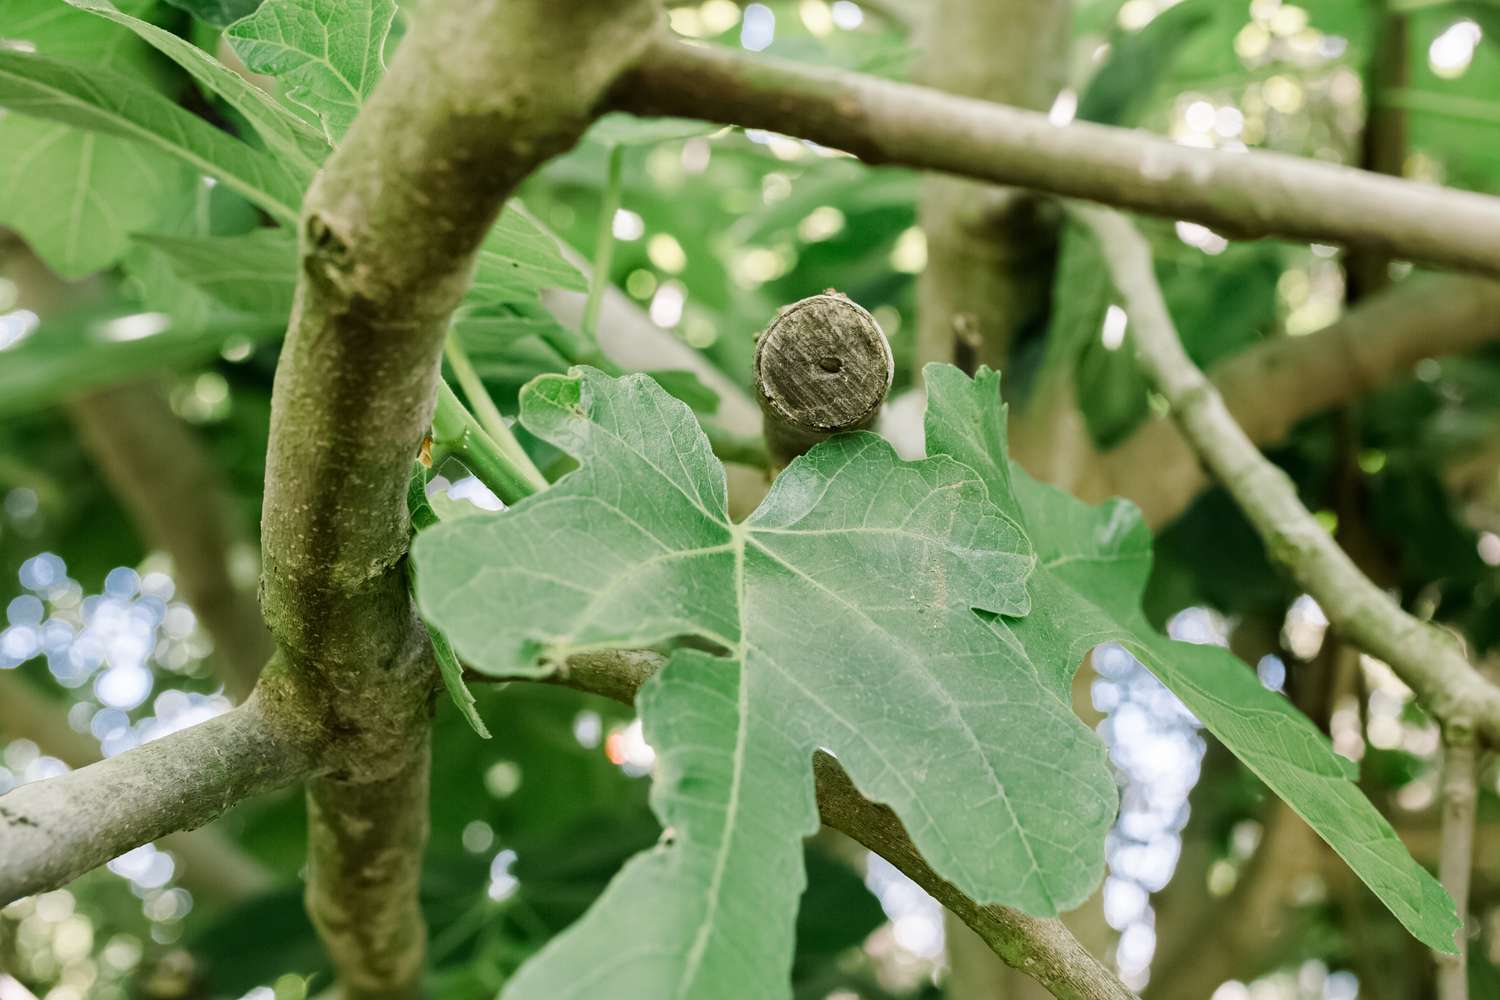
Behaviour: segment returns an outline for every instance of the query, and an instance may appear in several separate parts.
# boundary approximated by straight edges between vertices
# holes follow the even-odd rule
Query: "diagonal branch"
[[[1285,236],[1362,246],[1388,254],[1468,270],[1500,273],[1500,199],[1268,152],[1233,153],[1189,148],[1140,131],[1082,123],[1057,128],[1042,114],[944,94],[929,89],[718,48],[695,46],[659,35],[636,70],[614,92],[617,106],[640,113],[679,115],[784,132],[849,151],[871,163],[893,163],[1076,197],[1212,226],[1237,237]]]
[[[161,844],[182,861],[178,881],[196,895],[232,898],[259,892],[273,884],[269,871],[220,831],[208,828],[174,833],[162,839]],[[30,739],[45,753],[58,758],[75,770],[99,761],[99,745],[92,738],[73,729],[67,720],[63,703],[43,696],[16,671],[0,672],[0,736]]]
[[[1262,455],[1235,420],[1217,389],[1192,362],[1182,348],[1155,277],[1149,246],[1132,224],[1116,212],[1077,205],[1074,210],[1094,230],[1115,283],[1124,300],[1142,368],[1169,405],[1173,418],[1195,451],[1235,499],[1263,539],[1271,555],[1320,604],[1334,627],[1350,642],[1389,664],[1441,721],[1471,720],[1485,740],[1500,741],[1500,689],[1480,675],[1462,654],[1456,639],[1406,613],[1392,598],[1369,580],[1301,503],[1289,478]]]
[[[211,720],[61,776],[20,786],[0,798],[0,902],[53,888],[137,846],[175,832],[202,826],[242,799],[288,785],[313,770],[308,752],[279,726],[258,695],[244,704]]]
[[[1365,300],[1334,323],[1305,337],[1282,337],[1237,354],[1210,373],[1231,414],[1252,441],[1261,446],[1278,444],[1299,421],[1357,399],[1404,375],[1421,359],[1461,353],[1500,340],[1500,284],[1460,276],[1428,275],[1409,280]],[[1067,487],[1089,501],[1122,494],[1140,505],[1150,525],[1159,526],[1176,518],[1209,483],[1190,443],[1170,418],[1156,416],[1111,449],[1082,464],[1080,479]]]

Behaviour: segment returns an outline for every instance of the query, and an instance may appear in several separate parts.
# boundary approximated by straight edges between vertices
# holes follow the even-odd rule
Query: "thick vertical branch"
[[[1474,851],[1477,792],[1477,754],[1473,729],[1463,720],[1451,720],[1444,726],[1444,761],[1441,792],[1442,823],[1439,868],[1440,881],[1455,903],[1460,923],[1456,938],[1457,953],[1436,955],[1438,1000],[1468,1000],[1468,938],[1467,929],[1469,894]]]
[[[977,362],[1002,369],[1018,333],[1044,316],[1051,299],[1050,275],[1055,257],[1057,211],[1055,204],[1024,191],[930,173],[923,180],[918,218],[927,241],[928,263],[918,280],[917,371],[928,361],[945,361],[972,371]],[[934,0],[926,14],[920,80],[938,90],[1039,111],[1049,109],[1065,79],[1072,5],[1064,0]]]
[[[657,15],[647,0],[591,0],[561,6],[532,0],[436,1],[423,6],[388,71],[305,198],[301,221],[301,269],[291,324],[275,378],[262,529],[264,610],[286,663],[262,682],[283,695],[282,704],[322,737],[328,772],[309,787],[312,859],[307,898],[347,997],[397,997],[417,994],[425,938],[416,891],[427,820],[427,753],[435,669],[426,633],[410,604],[402,565],[409,534],[405,498],[409,470],[433,414],[438,364],[448,320],[470,280],[476,251],[513,188],[543,160],[567,148],[589,123],[604,92],[640,50]]]

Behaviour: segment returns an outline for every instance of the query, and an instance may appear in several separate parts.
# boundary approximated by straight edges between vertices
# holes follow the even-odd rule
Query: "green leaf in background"
[[[0,369],[0,417],[10,417],[43,407],[88,388],[202,364],[215,358],[231,342],[265,342],[281,337],[285,323],[272,323],[263,318],[219,314],[210,325],[180,321],[159,312],[128,311],[118,303],[105,303],[49,317],[37,330],[19,344],[6,350]]]
[[[0,199],[0,223],[19,232],[56,273],[67,278],[81,277],[111,265],[127,251],[130,231],[150,226],[191,190],[196,178],[162,153],[115,137],[80,133],[64,124],[24,115],[0,115]],[[47,56],[85,58],[94,64],[150,77],[146,48],[126,32],[44,0],[9,0],[0,7],[0,39],[13,40]]]
[[[1110,382],[1123,381],[1124,386],[1109,385],[1116,398],[1129,394],[1122,406],[1144,405],[1133,357],[1104,353],[1097,340],[1114,291],[1091,236],[1070,219],[1063,224],[1059,238],[1058,260],[1040,384],[1048,388],[1064,372],[1076,373],[1078,394],[1088,416],[1101,407],[1099,367],[1105,368]],[[1212,9],[1209,0],[1185,0],[1161,12],[1138,32],[1115,31],[1107,57],[1080,94],[1077,117],[1081,121],[1123,126],[1135,125],[1181,47],[1211,21]],[[1091,362],[1097,370],[1091,373],[1077,371],[1084,362]]]
[[[209,25],[221,29],[250,14],[259,6],[261,0],[165,0],[172,6],[185,11]]]
[[[282,221],[293,222],[302,192],[302,181],[281,162],[222,131],[130,76],[95,67],[69,63],[21,52],[0,50],[0,107],[139,142],[145,148],[170,154],[200,173],[213,176]]]
[[[182,68],[207,90],[220,96],[244,117],[272,150],[297,167],[309,178],[331,149],[324,137],[278,104],[263,91],[192,43],[149,22],[125,13],[106,0],[66,0],[75,8],[86,11],[127,28]]]
[[[1433,949],[1451,952],[1457,923],[1452,902],[1436,880],[1412,858],[1390,825],[1354,784],[1355,765],[1334,753],[1325,736],[1285,698],[1262,687],[1254,672],[1223,648],[1171,641],[1149,626],[1139,608],[1151,561],[1151,536],[1134,504],[1118,499],[1094,507],[1033,479],[1007,461],[998,374],[985,369],[973,380],[946,365],[926,367],[929,404],[926,427],[928,453],[948,455],[976,470],[989,486],[991,497],[1005,510],[1017,509],[1042,562],[1034,577],[1035,606],[1031,615],[1009,624],[1030,650],[1033,630],[1067,640],[1075,651],[1080,637],[1090,644],[1118,642],[1158,677],[1214,735],[1324,839],[1414,936]]]
[[[129,248],[131,231],[151,227],[165,209],[197,180],[170,158],[133,142],[18,114],[0,118],[0,146],[9,151],[0,160],[0,223],[16,230],[55,273],[65,278],[79,278],[114,264]]]
[[[1117,30],[1112,37],[1108,54],[1080,96],[1077,113],[1080,120],[1104,124],[1132,124],[1138,119],[1142,107],[1152,96],[1159,82],[1167,73],[1178,50],[1212,20],[1213,0],[1184,0],[1164,10],[1138,31]]]
[[[276,76],[286,100],[299,109],[333,141],[342,136],[383,72],[383,48],[397,8],[392,0],[265,0],[253,14],[229,27],[225,34],[237,55],[255,72]]]
[[[727,518],[724,474],[687,407],[642,375],[615,380],[589,368],[534,381],[522,395],[522,425],[580,460],[580,469],[508,512],[441,524],[419,536],[413,548],[420,607],[473,668],[499,676],[547,674],[573,652],[696,636],[726,653],[679,650],[638,698],[648,738],[660,754],[653,802],[670,835],[664,844],[631,862],[585,919],[551,945],[506,991],[513,997],[596,996],[606,980],[611,997],[786,995],[795,899],[803,884],[799,842],[816,828],[809,759],[819,746],[835,754],[863,791],[894,809],[931,865],[973,897],[1050,915],[1083,901],[1098,882],[1116,795],[1100,744],[1069,708],[1068,683],[1080,660],[1041,664],[1030,657],[995,616],[1027,613],[1031,548],[1013,521],[987,501],[975,473],[946,457],[906,464],[874,434],[844,435],[820,445],[785,469],[758,510],[741,525]]]
[[[544,231],[516,200],[512,199],[481,246],[470,291],[470,300],[493,302],[532,299],[540,288],[583,290],[588,286],[579,269],[565,258],[555,237]]]
[[[150,253],[158,255],[167,263],[179,280],[196,287],[231,310],[274,318],[284,322],[291,310],[295,284],[297,250],[295,238],[284,229],[261,228],[241,235],[223,236],[193,236],[141,235],[136,240]]]

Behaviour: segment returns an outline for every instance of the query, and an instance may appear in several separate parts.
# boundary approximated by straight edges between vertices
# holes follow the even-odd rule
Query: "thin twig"
[[[1456,937],[1457,954],[1436,954],[1438,1000],[1468,1000],[1467,937],[1468,902],[1474,850],[1477,791],[1477,751],[1473,729],[1462,720],[1450,720],[1444,727],[1444,757],[1441,798],[1442,817],[1439,871],[1440,881],[1455,903],[1460,924]]]
[[[445,347],[445,355],[469,402],[470,411],[491,444],[495,446],[513,469],[518,477],[536,489],[544,488],[546,480],[517,439],[493,401],[462,346],[456,333],[450,330]]]
[[[1116,286],[1122,296],[1142,368],[1169,405],[1170,412],[1193,449],[1235,499],[1261,537],[1272,557],[1318,602],[1335,628],[1350,642],[1389,664],[1440,720],[1472,719],[1479,733],[1491,741],[1500,741],[1500,689],[1478,673],[1462,654],[1454,637],[1414,618],[1365,576],[1302,504],[1290,479],[1260,453],[1231,415],[1217,389],[1185,354],[1155,276],[1149,245],[1131,223],[1118,212],[1076,204],[1072,209],[1095,233]]]

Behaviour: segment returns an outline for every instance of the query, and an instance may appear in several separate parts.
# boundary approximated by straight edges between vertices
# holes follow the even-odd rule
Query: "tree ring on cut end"
[[[870,313],[843,295],[829,291],[800,300],[782,310],[757,343],[755,358],[757,394],[766,419],[766,437],[774,453],[785,462],[831,434],[871,426],[891,385],[895,366],[888,340]]]

